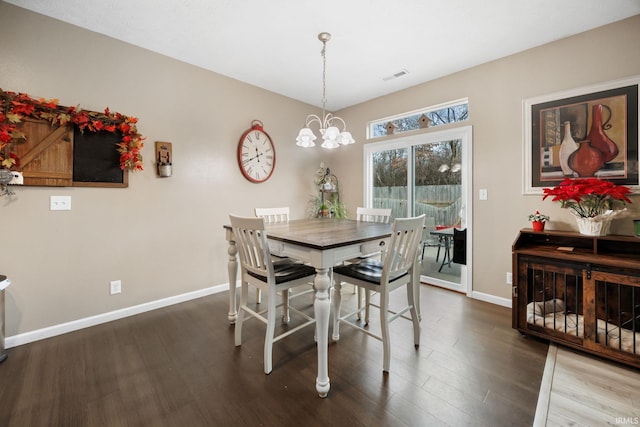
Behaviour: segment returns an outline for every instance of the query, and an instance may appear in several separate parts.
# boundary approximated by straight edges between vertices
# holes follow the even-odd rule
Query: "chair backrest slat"
[[[393,230],[390,243],[386,248],[384,264],[384,269],[388,273],[387,277],[392,276],[397,272],[402,272],[409,269],[413,264],[417,255],[417,251],[422,237],[425,217],[424,214],[414,218],[396,218],[394,221]],[[385,276],[385,271],[382,275]]]
[[[392,210],[385,208],[372,208],[358,207],[356,211],[356,220],[360,221],[364,221],[384,223],[389,223],[391,215]]]
[[[290,207],[278,207],[274,208],[255,208],[255,216],[264,218],[265,223],[274,223],[285,222],[289,221],[290,213]]]

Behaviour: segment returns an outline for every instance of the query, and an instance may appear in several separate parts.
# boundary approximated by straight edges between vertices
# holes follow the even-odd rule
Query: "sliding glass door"
[[[471,256],[471,232],[468,228],[471,209],[471,126],[436,132],[431,132],[365,145],[365,205],[372,207],[391,208],[393,218],[426,214],[426,225],[420,252],[422,281],[465,293],[471,292],[470,274]],[[466,236],[459,234],[460,230],[466,230]],[[454,239],[454,229],[458,230]]]

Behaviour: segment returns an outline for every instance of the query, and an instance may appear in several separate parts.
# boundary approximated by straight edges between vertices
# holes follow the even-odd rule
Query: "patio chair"
[[[425,226],[424,235],[422,243],[422,248],[421,259],[425,259],[424,258],[425,249],[429,247],[437,247],[436,263],[439,261],[440,251],[443,245],[443,238],[439,236],[437,237],[430,234],[430,232],[436,230],[435,218],[431,217],[426,217],[425,222]]]

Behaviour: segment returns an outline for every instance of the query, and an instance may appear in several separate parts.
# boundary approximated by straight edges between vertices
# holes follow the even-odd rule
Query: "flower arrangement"
[[[120,169],[143,170],[141,151],[144,138],[136,129],[137,118],[123,115],[119,113],[111,113],[108,107],[102,113],[83,110],[76,107],[59,107],[57,99],[35,99],[26,94],[0,90],[0,168],[20,168],[20,160],[18,154],[9,151],[9,145],[26,139],[26,135],[20,130],[20,124],[25,116],[49,121],[53,125],[64,126],[71,123],[77,126],[83,132],[87,130],[94,132],[105,131],[114,133],[119,131],[122,135],[122,139],[117,145],[117,150],[120,154]]]
[[[545,222],[549,220],[549,216],[542,214],[537,210],[536,210],[534,214],[530,214],[529,217],[529,221],[532,222]]]
[[[616,206],[632,202],[627,196],[631,191],[628,187],[597,178],[581,178],[575,179],[567,178],[554,188],[543,188],[544,195],[543,200],[552,195],[552,201],[560,201],[563,208],[569,208],[575,216],[580,234],[598,236],[607,234],[613,217],[627,210],[626,209],[614,210]]]
[[[626,196],[632,192],[628,187],[621,185],[617,185],[612,182],[596,178],[581,178],[575,179],[567,178],[554,188],[543,188],[544,195],[543,200],[552,195],[553,197],[552,201],[560,201],[563,208],[569,208],[576,216],[584,218],[593,218],[605,214],[610,214],[617,203],[623,205],[632,201]]]

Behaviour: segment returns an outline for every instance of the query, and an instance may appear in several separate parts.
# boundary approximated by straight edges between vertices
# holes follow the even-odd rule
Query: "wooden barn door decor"
[[[137,118],[111,112],[107,107],[103,113],[84,110],[74,107],[59,106],[57,100],[35,99],[26,94],[0,90],[0,168],[23,171],[24,185],[51,186],[92,186],[127,187],[127,171],[143,170],[141,150],[144,138],[137,130]],[[79,150],[78,144],[83,144]]]

